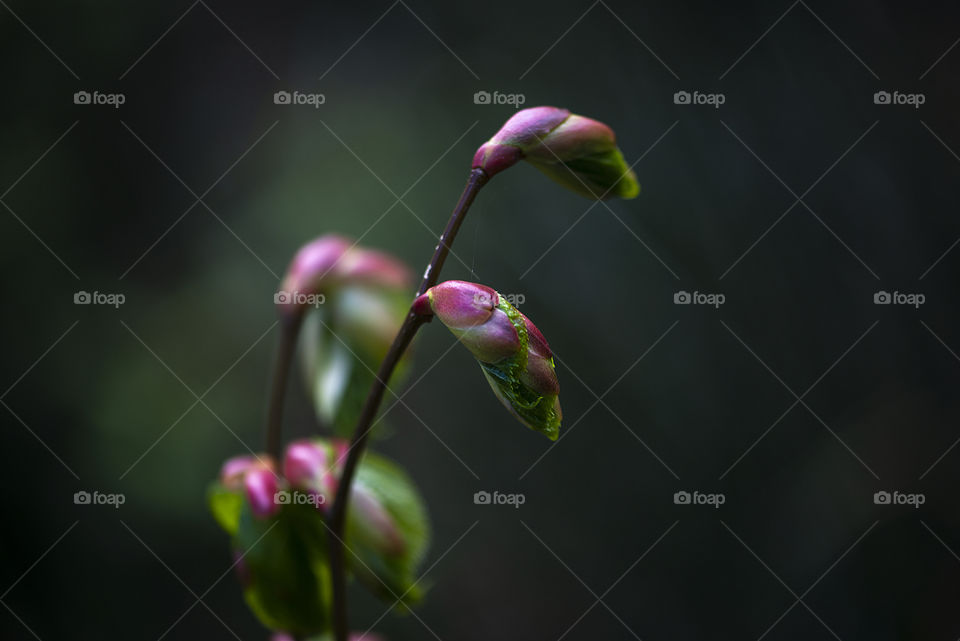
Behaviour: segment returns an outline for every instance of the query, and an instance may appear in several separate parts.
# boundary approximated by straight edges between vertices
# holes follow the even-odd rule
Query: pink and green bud
[[[408,268],[402,263],[385,253],[356,246],[349,239],[332,234],[319,237],[301,248],[294,257],[285,275],[275,298],[275,303],[283,314],[292,315],[301,313],[319,297],[335,288],[347,285],[364,285],[388,289],[408,289],[411,285],[412,277]]]
[[[578,193],[592,199],[602,199],[613,196],[628,199],[636,197],[640,190],[635,174],[625,161],[617,145],[613,131],[601,122],[571,113],[567,110],[545,106],[522,110],[508,120],[497,134],[477,150],[472,167],[483,169],[490,177],[522,160],[527,160],[553,180]]]
[[[432,288],[414,301],[413,310],[420,315],[435,315],[468,349],[478,361],[496,396],[522,423],[554,440],[558,437],[562,414],[558,398],[559,390],[552,353],[540,330],[502,296],[487,286],[461,281],[447,281]]]

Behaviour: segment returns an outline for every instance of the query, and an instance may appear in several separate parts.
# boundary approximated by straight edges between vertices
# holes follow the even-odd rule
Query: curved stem
[[[293,315],[283,315],[280,320],[281,334],[274,369],[266,433],[266,452],[276,461],[280,461],[283,410],[285,394],[290,367],[294,357],[297,340],[304,315],[300,310]]]
[[[353,434],[330,514],[330,556],[333,590],[333,620],[335,641],[347,641],[348,633],[346,594],[346,572],[343,541],[349,492],[359,461],[367,445],[370,429],[378,411],[389,380],[399,361],[419,329],[429,319],[415,314],[411,309],[378,370],[376,379],[367,397]],[[470,206],[482,186],[490,179],[482,169],[473,169],[466,186],[436,247],[416,295],[421,295],[436,283],[451,246]]]

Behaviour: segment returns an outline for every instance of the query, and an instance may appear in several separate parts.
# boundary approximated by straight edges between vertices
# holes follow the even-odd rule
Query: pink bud
[[[248,470],[244,478],[244,485],[247,497],[254,515],[259,518],[266,518],[274,515],[280,510],[280,505],[276,498],[279,487],[277,477],[271,464],[261,464]]]
[[[323,509],[332,500],[336,490],[337,474],[335,463],[331,458],[331,453],[327,446],[321,442],[309,440],[298,440],[289,445],[284,456],[283,467],[284,476],[291,486],[323,497],[323,500],[316,503],[317,507]]]
[[[521,110],[509,119],[493,137],[478,150],[473,163],[473,168],[482,168],[490,177],[522,159],[527,149],[535,146],[553,130],[566,120],[570,115],[569,110],[546,106]]]
[[[414,313],[424,313],[428,309],[459,338],[462,343],[480,360],[486,362],[497,362],[518,352],[521,346],[516,328],[505,312],[498,307],[500,299],[496,291],[484,285],[462,281],[446,281],[432,288],[414,303]]]
[[[248,470],[259,462],[255,456],[245,455],[231,458],[226,461],[221,468],[220,481],[224,486],[230,489],[239,489],[242,484],[244,476]]]
[[[296,253],[280,286],[275,302],[281,312],[290,315],[301,313],[310,302],[306,297],[315,297],[339,286],[352,284],[365,285],[390,289],[408,289],[411,285],[412,277],[408,267],[386,253],[358,247],[348,239],[335,235],[325,235],[305,245]]]
[[[318,294],[324,280],[332,271],[338,263],[343,255],[351,246],[351,242],[346,238],[335,235],[324,235],[303,246],[295,255],[288,269],[280,289],[286,292],[298,292],[302,294]]]

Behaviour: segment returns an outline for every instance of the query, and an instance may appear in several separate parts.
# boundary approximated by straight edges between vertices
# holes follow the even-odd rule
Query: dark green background
[[[637,199],[592,206],[523,165],[496,178],[482,193],[459,238],[444,277],[474,279],[527,299],[521,309],[540,326],[558,355],[565,423],[557,446],[514,423],[495,400],[466,349],[446,351],[454,339],[436,324],[419,341],[412,381],[427,372],[389,417],[395,434],[376,447],[408,468],[430,505],[435,531],[429,597],[416,617],[385,617],[376,627],[389,639],[686,639],[956,639],[960,632],[956,603],[960,578],[957,464],[958,412],[960,334],[955,282],[960,258],[958,208],[957,48],[944,55],[960,35],[955,7],[947,3],[661,3],[347,3],[151,2],[45,3],[5,0],[0,8],[3,98],[0,102],[0,271],[3,277],[2,488],[0,637],[43,639],[219,639],[267,637],[240,599],[227,546],[205,507],[204,490],[225,457],[259,448],[275,330],[272,294],[295,248],[316,235],[335,230],[401,256],[419,274],[466,178],[472,153],[514,110],[473,102],[477,90],[524,94],[527,106],[553,103],[611,124],[644,189]],[[308,433],[310,410],[301,385],[289,396],[288,435]],[[361,631],[386,607],[356,590],[350,620]],[[521,509],[473,505],[477,490],[525,493]],[[324,93],[321,109],[273,105],[277,90]],[[121,109],[72,104],[77,90],[125,93]],[[722,508],[673,505],[678,490],[725,493]],[[124,293],[122,308],[73,305],[77,290]],[[677,290],[724,293],[722,308],[673,305]],[[74,491],[124,492],[123,507],[73,505]],[[921,509],[873,504],[877,490],[924,493]],[[924,293],[922,308],[873,305],[880,290]],[[673,104],[678,90],[724,93],[722,108]],[[878,90],[925,94],[922,108],[873,104]],[[793,207],[723,279],[719,278],[802,195]],[[732,470],[723,473],[782,417]]]

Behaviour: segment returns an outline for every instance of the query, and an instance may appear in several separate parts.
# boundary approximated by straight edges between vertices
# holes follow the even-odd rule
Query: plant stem
[[[348,633],[346,590],[346,571],[344,555],[344,534],[349,492],[360,459],[367,445],[370,429],[378,411],[390,377],[418,330],[429,318],[417,315],[411,310],[405,319],[379,369],[355,428],[330,514],[330,556],[333,590],[333,620],[335,641],[347,641]],[[436,247],[433,256],[428,264],[416,296],[420,296],[436,283],[451,246],[470,206],[482,186],[490,179],[482,169],[473,169],[466,186]]]
[[[282,423],[285,394],[289,372],[295,351],[297,340],[304,316],[303,312],[299,310],[290,315],[283,314],[280,321],[281,333],[274,369],[266,434],[266,453],[279,463],[281,451],[281,443]]]

